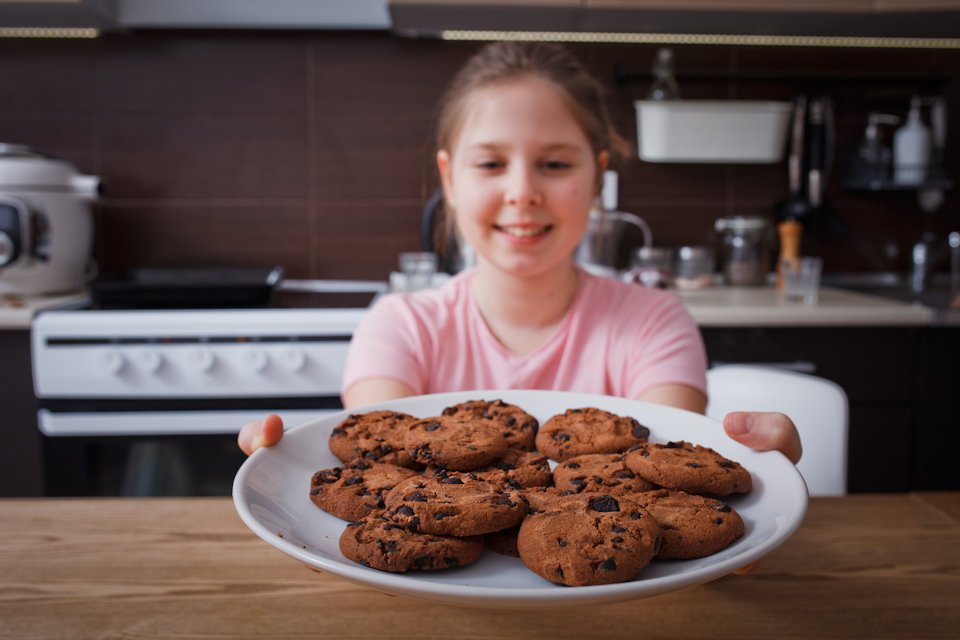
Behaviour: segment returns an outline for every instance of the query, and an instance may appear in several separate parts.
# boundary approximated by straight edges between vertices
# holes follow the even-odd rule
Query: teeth
[[[511,235],[519,237],[531,237],[539,234],[544,231],[545,227],[503,227],[502,230]]]

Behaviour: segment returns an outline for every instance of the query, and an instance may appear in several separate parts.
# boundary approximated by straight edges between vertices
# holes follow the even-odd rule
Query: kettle
[[[93,219],[90,203],[99,197],[100,179],[95,176],[81,175],[67,162],[45,156],[26,146],[0,143],[0,294],[39,295],[73,291],[82,287],[90,274],[92,265]]]
[[[575,259],[588,272],[609,277],[620,277],[620,272],[616,265],[619,246],[625,230],[631,225],[639,229],[643,235],[645,248],[650,248],[652,244],[652,233],[647,223],[640,217],[629,213],[617,211],[618,174],[613,171],[605,171],[603,178],[603,185],[600,198],[601,206],[593,208],[590,213],[586,231],[576,250]]]

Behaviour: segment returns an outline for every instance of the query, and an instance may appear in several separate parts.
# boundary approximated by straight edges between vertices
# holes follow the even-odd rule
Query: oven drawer
[[[260,410],[158,411],[141,412],[135,411],[70,412],[56,412],[42,408],[38,413],[39,428],[44,435],[52,437],[157,436],[223,434],[236,434],[245,423],[262,418],[271,411]],[[286,429],[339,412],[341,408],[323,409],[296,409],[275,411],[283,418]]]

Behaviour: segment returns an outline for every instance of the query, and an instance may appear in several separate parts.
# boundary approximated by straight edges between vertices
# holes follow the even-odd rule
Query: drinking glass
[[[802,257],[798,259],[783,260],[780,265],[783,279],[783,290],[784,300],[789,303],[816,304],[818,300],[818,296],[822,266],[822,259],[817,257]]]

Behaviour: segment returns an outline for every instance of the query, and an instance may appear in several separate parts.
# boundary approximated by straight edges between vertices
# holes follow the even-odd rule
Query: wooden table
[[[509,611],[459,608],[388,596],[330,575],[314,572],[259,540],[242,524],[228,498],[0,500],[0,638],[373,638],[648,638],[957,638],[960,633],[960,492],[814,498],[802,528],[749,576],[731,576],[662,596],[611,605],[543,611]]]

